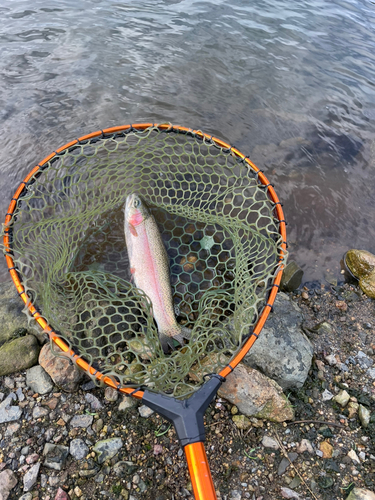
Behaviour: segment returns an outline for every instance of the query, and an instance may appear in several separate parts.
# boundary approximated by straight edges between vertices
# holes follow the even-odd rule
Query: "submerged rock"
[[[286,266],[283,273],[280,285],[281,289],[287,292],[291,292],[297,289],[301,284],[303,276],[303,271],[298,265],[295,261],[290,261]]]
[[[33,366],[37,363],[40,349],[37,339],[32,335],[27,335],[6,343],[0,347],[0,376],[6,375],[25,370]]]
[[[347,267],[353,276],[359,280],[359,285],[363,292],[371,298],[375,298],[375,256],[368,251],[352,249],[345,254],[344,260]]]
[[[284,389],[296,387],[302,387],[308,375],[312,360],[313,352],[313,346],[301,328],[303,318],[302,313],[298,305],[291,301],[285,293],[278,293],[274,305],[274,310],[270,315],[258,339],[244,359],[244,363],[259,370],[267,376],[273,379]]]

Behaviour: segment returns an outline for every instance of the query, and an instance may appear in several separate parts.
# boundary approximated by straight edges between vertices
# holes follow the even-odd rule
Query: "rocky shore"
[[[375,318],[374,301],[366,296],[358,286],[348,284],[335,286],[310,283],[304,288],[289,294],[279,294],[274,310],[260,337],[244,363],[222,387],[218,396],[206,412],[206,448],[219,500],[276,500],[286,498],[301,500],[375,500],[375,480]],[[27,323],[20,314],[21,303],[10,287],[2,284],[0,354],[16,341],[29,354],[27,365],[16,365],[24,361],[5,354],[2,360],[21,368],[0,378],[0,499],[5,500],[122,499],[135,500],[192,498],[191,485],[184,456],[173,429],[163,419],[141,404],[110,389],[98,388],[65,360],[50,357],[48,345],[42,348],[41,339],[29,334]]]

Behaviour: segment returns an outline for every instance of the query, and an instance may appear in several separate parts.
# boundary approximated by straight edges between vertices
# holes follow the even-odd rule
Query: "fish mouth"
[[[133,194],[128,195],[126,199],[125,205],[127,209],[131,208],[133,206],[133,202],[136,196],[138,196],[134,193],[131,193]]]

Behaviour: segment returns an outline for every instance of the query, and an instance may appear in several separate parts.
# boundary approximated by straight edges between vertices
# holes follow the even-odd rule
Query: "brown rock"
[[[344,258],[345,263],[349,270],[359,281],[359,285],[364,293],[370,297],[375,299],[375,256],[368,251],[352,249],[347,252]]]
[[[70,500],[70,496],[61,488],[59,487],[54,500]]]
[[[81,381],[84,377],[84,372],[79,369],[76,365],[70,363],[69,359],[57,356],[54,355],[51,351],[50,344],[46,344],[42,349],[39,356],[39,363],[50,376],[56,385],[67,392],[73,392],[77,390]],[[54,346],[54,349],[59,350],[58,346]]]
[[[54,410],[56,407],[58,403],[58,399],[55,397],[44,403],[43,404],[47,406],[52,410]]]
[[[319,448],[320,450],[323,454],[323,458],[332,458],[333,448],[331,444],[327,441],[324,441],[320,443],[320,447]]]

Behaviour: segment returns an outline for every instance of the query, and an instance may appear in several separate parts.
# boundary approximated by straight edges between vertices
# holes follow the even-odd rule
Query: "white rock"
[[[302,439],[300,444],[297,447],[296,451],[299,453],[304,453],[302,452],[307,451],[311,454],[315,453],[314,452],[314,450],[310,441],[306,439]]]
[[[143,405],[139,407],[138,410],[141,417],[147,418],[153,414],[154,412],[155,411],[151,409],[145,405]]]
[[[350,450],[348,454],[349,458],[350,458],[354,461],[353,462],[360,464],[360,460],[358,456],[354,450]]]
[[[26,473],[23,479],[24,488],[23,489],[24,492],[27,492],[32,489],[32,488],[37,480],[37,478],[41,464],[42,463],[38,462],[29,469]]]
[[[336,355],[330,354],[332,355],[327,355],[325,358],[331,367],[332,366],[333,366],[337,364],[337,360],[335,356]]]
[[[280,447],[277,441],[269,436],[265,435],[264,434],[262,441],[262,445],[266,448],[268,448],[276,450],[280,448]]]
[[[328,401],[332,399],[334,397],[332,393],[326,389],[325,389],[323,393],[322,394],[322,400],[324,401]]]

